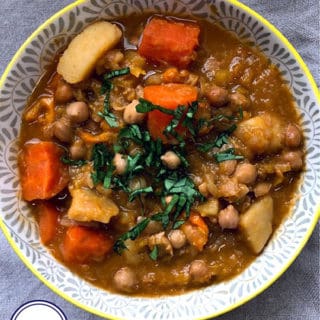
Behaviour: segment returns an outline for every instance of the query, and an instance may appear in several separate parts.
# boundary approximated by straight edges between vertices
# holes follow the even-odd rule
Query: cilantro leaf
[[[174,229],[178,229],[179,227],[185,223],[185,220],[179,220],[175,221],[172,228]]]
[[[117,120],[115,116],[110,110],[110,94],[113,87],[111,80],[112,79],[119,76],[125,75],[129,73],[130,73],[130,68],[122,68],[124,69],[114,70],[109,73],[104,75],[100,91],[100,94],[105,94],[104,103],[104,107],[103,112],[98,112],[98,115],[102,117],[109,125],[111,127],[117,127],[118,125]]]
[[[182,105],[180,105],[174,110],[173,114],[173,118],[169,123],[165,129],[163,133],[167,136],[170,135],[177,137],[178,136],[177,132],[173,129],[176,129],[185,113],[186,107]]]
[[[152,260],[156,261],[158,257],[159,252],[158,247],[159,246],[155,245],[149,255]]]
[[[153,190],[152,186],[147,186],[149,187],[137,189],[131,192],[129,196],[129,202],[131,202],[135,199],[134,198],[143,193],[152,193],[153,191]]]
[[[118,126],[118,123],[115,115],[112,113],[105,110],[109,110],[109,108],[105,108],[103,112],[98,112],[98,115],[104,119],[109,125],[109,126],[113,128]]]
[[[105,188],[110,188],[111,182],[111,178],[114,167],[112,163],[113,157],[113,153],[111,153],[103,143],[97,143],[99,144],[95,144],[92,150],[92,154],[93,168],[94,170],[91,175],[92,179],[95,185],[96,183],[102,182]]]
[[[202,152],[207,152],[212,149],[215,148],[220,148],[224,145],[228,143],[228,139],[231,134],[235,131],[237,127],[235,123],[228,128],[228,129],[224,131],[219,135],[218,135],[212,143],[205,143],[198,146],[198,150]]]
[[[72,166],[82,166],[86,164],[87,162],[87,161],[83,159],[75,160],[74,160],[70,158],[66,155],[62,155],[60,159],[62,163]]]
[[[129,74],[130,73],[130,69],[131,68],[127,67],[122,69],[113,70],[107,74],[106,73],[103,77],[104,81],[110,80],[116,77],[117,77]]]
[[[185,117],[182,122],[182,126],[183,126],[188,129],[190,133],[193,137],[196,136],[196,131],[198,130],[195,130],[196,127],[194,123],[194,116],[196,113],[198,109],[198,101],[194,101],[190,104],[189,104]]]
[[[150,221],[150,220],[148,217],[140,222],[134,227],[130,229],[130,230],[119,237],[115,243],[113,247],[113,250],[119,254],[120,254],[124,251],[123,250],[127,248],[124,242],[129,239],[131,240],[135,240],[143,231],[147,226]]]
[[[235,155],[234,152],[235,152],[234,148],[230,148],[228,149],[223,151],[215,154],[214,155],[215,160],[219,163],[224,161],[231,160],[240,160],[245,158],[241,155]]]
[[[174,115],[175,110],[168,109],[158,105],[156,105],[145,99],[141,98],[139,99],[139,103],[136,107],[136,111],[140,113],[146,113],[154,110],[158,110],[166,114],[173,115]]]

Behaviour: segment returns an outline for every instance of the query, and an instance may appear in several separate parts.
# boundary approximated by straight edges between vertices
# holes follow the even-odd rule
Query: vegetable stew
[[[227,280],[243,271],[263,250],[273,233],[293,206],[304,165],[304,140],[293,98],[279,71],[257,48],[243,43],[231,33],[205,21],[167,16],[135,14],[113,22],[101,21],[93,23],[76,36],[38,83],[24,111],[21,125],[19,163],[22,193],[38,221],[40,238],[58,260],[86,280],[107,290],[126,294],[150,296],[179,293]]]

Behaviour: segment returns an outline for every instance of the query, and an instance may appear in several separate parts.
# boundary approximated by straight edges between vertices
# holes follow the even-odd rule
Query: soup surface
[[[304,162],[302,134],[292,97],[277,68],[256,48],[245,45],[231,33],[207,22],[154,15],[134,15],[114,22],[99,21],[89,26],[74,39],[39,82],[25,109],[21,126],[19,164],[23,198],[29,202],[38,222],[41,241],[48,247],[52,254],[74,272],[94,284],[105,289],[126,294],[153,296],[164,294],[176,294],[226,280],[240,273],[261,253],[273,232],[292,207]]]

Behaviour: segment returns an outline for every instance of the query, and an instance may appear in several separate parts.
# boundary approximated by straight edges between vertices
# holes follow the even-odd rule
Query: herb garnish
[[[126,244],[125,246],[125,241],[129,239],[131,240],[135,240],[143,231],[147,226],[150,220],[148,217],[140,222],[135,226],[118,238],[113,247],[113,250],[119,254],[120,254],[124,251],[123,250],[127,249]]]
[[[149,255],[152,260],[156,261],[158,257],[159,252],[158,247],[159,246],[155,245]]]
[[[114,170],[114,165],[112,164],[113,156],[113,155],[102,142],[98,144],[94,145],[92,152],[92,157],[94,173],[93,171],[91,175],[94,184],[96,184],[102,181],[104,188],[110,188],[112,174]]]
[[[163,133],[167,136],[171,135],[179,140],[181,140],[178,134],[175,130],[179,124],[188,129],[192,136],[196,136],[196,132],[194,129],[194,115],[198,109],[198,101],[194,101],[187,106],[181,105],[177,106],[177,108],[173,110],[162,107],[163,106],[156,105],[147,100],[140,98],[139,103],[136,107],[136,111],[142,113],[151,112],[149,111],[157,110],[163,113],[173,116],[172,120],[170,122],[165,129]]]
[[[127,169],[126,173],[122,176],[112,176],[112,185],[129,193],[129,201],[133,201],[137,195],[155,193],[163,199],[167,196],[172,196],[171,200],[164,208],[162,212],[159,212],[144,220],[145,225],[152,220],[160,222],[165,230],[171,222],[176,228],[183,224],[183,218],[188,218],[190,214],[190,209],[195,200],[202,200],[202,196],[197,189],[185,170],[177,170],[173,171],[167,168],[162,162],[160,158],[167,149],[160,139],[156,140],[152,140],[149,132],[141,128],[137,125],[130,125],[120,130],[118,137],[117,148],[122,150],[122,152],[126,152],[130,141],[138,145],[143,147],[143,152],[128,156]],[[124,234],[117,240],[113,249],[120,254],[125,247],[124,242],[128,239],[132,239],[133,235],[135,237],[143,231],[145,226],[139,223],[135,227]],[[152,185],[147,187],[131,191],[127,183],[134,177],[142,171],[150,178]],[[183,167],[190,165],[184,155],[185,151],[181,145],[172,147],[181,160]],[[179,217],[184,213],[184,217]]]
[[[130,193],[128,201],[129,200],[131,202],[133,201],[135,197],[144,193],[144,194],[148,193],[152,193],[153,191],[153,190],[152,186],[147,186],[149,187],[137,189],[135,190]]]
[[[75,160],[74,160],[70,158],[66,155],[62,155],[60,159],[62,163],[72,166],[82,166],[86,164],[87,162],[87,161],[83,159]]]
[[[161,223],[164,230],[169,227],[176,229],[180,227],[190,215],[191,207],[195,201],[202,201],[203,197],[194,184],[185,169],[189,164],[185,156],[186,141],[175,129],[179,126],[185,127],[190,133],[189,137],[195,141],[197,133],[196,128],[200,125],[201,119],[197,123],[194,116],[198,109],[198,102],[194,101],[187,106],[180,105],[174,110],[164,108],[141,98],[136,108],[137,112],[143,113],[158,110],[173,117],[163,132],[167,136],[175,137],[179,143],[170,147],[179,157],[182,165],[176,170],[171,170],[164,165],[160,158],[168,148],[160,139],[153,140],[148,131],[135,124],[126,126],[120,130],[117,142],[111,151],[106,146],[103,153],[99,146],[92,154],[98,153],[94,158],[94,169],[93,178],[98,181],[103,181],[105,186],[121,189],[128,194],[128,201],[132,201],[139,197],[143,194],[155,194],[162,198],[163,210],[145,219],[118,238],[114,245],[114,251],[120,254],[126,248],[125,241],[129,239],[134,240],[142,233],[150,221],[157,221]],[[236,128],[236,124],[232,124],[227,130],[219,134],[213,142],[200,145],[199,150],[206,152],[213,148],[219,148],[228,143],[228,138]],[[116,152],[120,152],[126,156],[127,160],[126,172],[122,175],[113,174],[112,158]],[[134,190],[130,189],[129,182],[134,178],[138,177],[141,172],[148,177],[147,181],[152,181],[152,184],[146,187]],[[244,157],[233,154],[235,149],[231,148],[213,155],[217,162],[233,159],[241,159]],[[129,154],[129,146],[132,144],[139,146],[142,150],[134,154]],[[158,248],[154,247],[149,256],[156,261],[158,253]],[[225,119],[234,120],[238,118],[229,116],[223,116],[213,120]],[[164,200],[168,195],[172,198],[166,205]]]
[[[207,152],[214,148],[220,148],[224,145],[228,143],[228,139],[231,134],[235,131],[237,125],[233,124],[226,130],[216,137],[214,141],[210,143],[206,143],[202,144],[198,147],[198,150],[202,152]]]
[[[240,155],[236,155],[234,154],[235,150],[234,148],[231,148],[227,149],[218,153],[214,154],[214,157],[215,159],[218,163],[229,160],[239,160],[244,159],[244,157]]]
[[[136,111],[140,113],[146,113],[154,110],[158,110],[166,114],[175,116],[174,115],[176,114],[176,110],[168,109],[158,105],[156,105],[147,100],[141,98],[139,99],[139,103],[136,107]]]
[[[115,116],[110,110],[110,95],[112,88],[113,90],[113,85],[111,81],[113,78],[125,75],[131,72],[129,67],[126,68],[121,69],[117,70],[114,70],[109,73],[104,75],[102,85],[100,91],[101,94],[105,94],[104,103],[104,108],[103,112],[98,112],[98,115],[105,119],[105,120],[109,125],[111,127],[117,127],[117,121]]]

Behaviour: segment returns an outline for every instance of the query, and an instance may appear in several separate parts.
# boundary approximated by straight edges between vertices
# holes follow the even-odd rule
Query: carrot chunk
[[[193,212],[191,212],[189,219],[186,223],[181,226],[182,231],[186,234],[188,241],[200,251],[202,251],[206,243],[207,243],[209,234],[209,230],[207,225],[203,218],[198,214]]]
[[[63,152],[62,148],[52,142],[41,142],[37,143],[29,143],[24,146],[19,159],[20,177],[22,189],[22,198],[28,201],[38,199],[48,199],[56,195],[66,187],[69,181],[68,167],[60,162],[60,158]]]
[[[197,89],[193,86],[188,85],[184,84],[178,84],[170,83],[168,84],[156,85],[148,86],[144,88],[144,98],[154,104],[159,105],[165,108],[169,109],[174,110],[180,105],[187,105],[193,101],[197,100]],[[163,133],[164,130],[170,122],[172,120],[173,116],[164,113],[158,110],[154,110],[148,113],[147,123],[148,129],[151,135],[154,139],[160,138],[164,143],[168,143],[168,139]],[[184,132],[182,127],[178,125],[177,130],[180,134]]]
[[[108,236],[104,233],[102,231],[91,229],[87,227],[79,226],[73,226],[68,228],[64,240],[62,248],[63,259],[67,262],[83,263],[94,260],[99,260],[103,258],[107,253],[111,251],[113,244],[112,238]]]
[[[56,208],[52,205],[48,203],[42,203],[39,207],[39,231],[41,242],[46,245],[52,241],[53,241],[56,235],[58,225],[58,221],[59,213]]]
[[[189,23],[185,23],[156,18],[153,18],[146,26],[142,35],[142,40],[138,50],[141,55],[155,62],[163,62],[183,68],[187,66],[191,61],[195,59],[195,54],[194,50],[199,44],[198,40],[200,29],[198,25]]]

